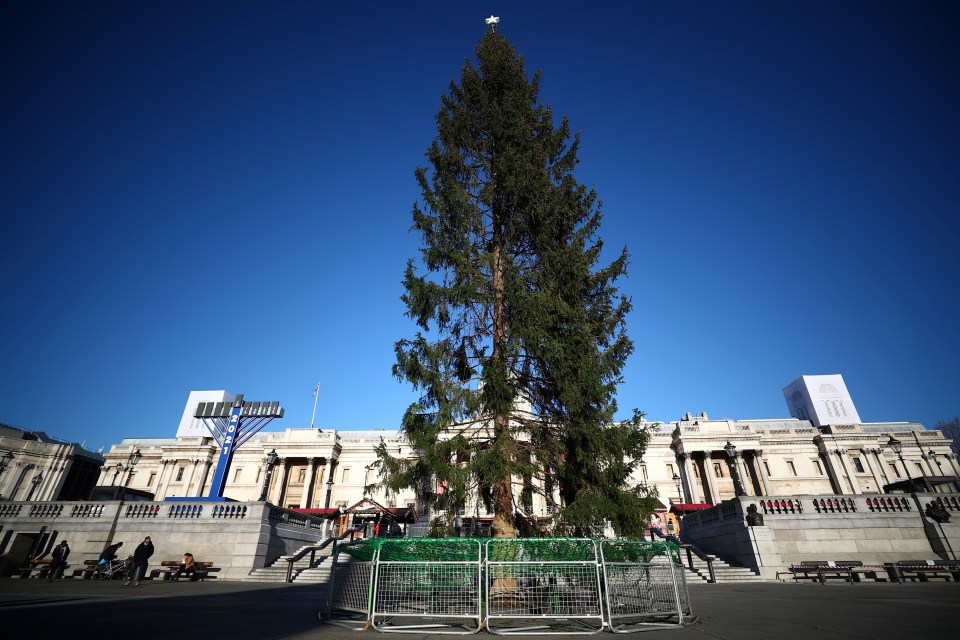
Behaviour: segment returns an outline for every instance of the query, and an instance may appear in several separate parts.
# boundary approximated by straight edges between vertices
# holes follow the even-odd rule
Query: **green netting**
[[[480,546],[477,540],[452,538],[411,538],[398,539],[374,538],[357,545],[342,545],[339,550],[359,560],[372,561],[378,549],[380,553],[380,561],[387,562],[431,562],[455,561],[478,562]]]
[[[525,562],[548,561],[594,561],[598,558],[595,542],[589,539],[569,538],[503,538],[489,540],[486,546],[487,560],[493,562]]]
[[[666,556],[675,562],[679,562],[679,547],[670,541],[658,542],[651,542],[635,540],[604,540],[600,543],[604,563],[648,563],[657,556]]]

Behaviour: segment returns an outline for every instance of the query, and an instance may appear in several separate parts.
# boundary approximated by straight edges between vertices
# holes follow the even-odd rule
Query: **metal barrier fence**
[[[497,634],[592,634],[603,630],[602,594],[596,541],[584,539],[490,539],[486,546],[486,625],[489,632]]]
[[[655,628],[670,628],[683,626],[685,616],[690,616],[691,608],[683,565],[677,551],[669,546],[661,551],[645,543],[633,541],[602,541],[600,547],[606,599],[607,624],[613,633],[627,633]]]
[[[393,632],[444,634],[466,634],[478,632],[482,625],[481,590],[482,558],[480,541],[468,539],[422,539],[417,541],[399,540],[386,540],[381,543],[375,561],[374,595],[371,612],[371,626],[378,631]]]
[[[471,634],[485,627],[492,633],[501,635],[596,634],[608,626],[614,633],[681,627],[692,611],[679,551],[671,544],[616,540],[562,539],[443,539],[373,539],[358,545],[340,545],[335,549],[326,611],[321,612],[321,619],[355,630],[371,628],[384,632],[443,634]],[[353,556],[351,561],[341,561],[340,552]]]
[[[353,630],[363,630],[368,627],[373,596],[374,562],[351,559],[344,561],[339,558],[344,545],[336,545],[332,557],[332,565],[327,596],[326,610],[320,612],[320,619]]]

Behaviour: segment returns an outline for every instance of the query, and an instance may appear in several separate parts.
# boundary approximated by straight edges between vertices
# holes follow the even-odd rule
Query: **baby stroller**
[[[129,567],[133,560],[133,556],[129,556],[123,560],[115,558],[109,561],[101,560],[92,578],[102,580],[109,580],[124,577],[128,571]]]

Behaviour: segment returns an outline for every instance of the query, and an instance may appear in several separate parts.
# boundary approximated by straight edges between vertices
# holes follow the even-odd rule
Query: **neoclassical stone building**
[[[960,469],[944,436],[917,423],[882,423],[814,426],[809,420],[789,419],[740,421],[688,414],[675,422],[649,424],[652,435],[648,450],[637,466],[633,481],[657,487],[662,509],[673,503],[717,504],[738,494],[748,496],[876,494],[901,481],[925,479],[933,491],[956,491],[955,481]],[[255,501],[262,497],[283,508],[333,508],[352,505],[367,496],[388,507],[415,507],[423,513],[414,491],[392,497],[363,490],[376,481],[374,449],[382,438],[396,455],[416,456],[397,431],[327,431],[291,428],[283,431],[259,433],[236,451],[224,495],[239,501]],[[164,439],[126,439],[109,450],[98,484],[124,483],[129,487],[154,494],[156,498],[207,496],[219,447],[210,437],[183,436]],[[543,495],[535,495],[529,516],[548,516],[551,508]],[[471,504],[466,513],[481,518],[489,516],[480,504]],[[268,453],[276,452],[277,461],[266,483]],[[901,443],[902,462],[889,445],[891,436]],[[135,466],[130,464],[137,451],[140,456]]]

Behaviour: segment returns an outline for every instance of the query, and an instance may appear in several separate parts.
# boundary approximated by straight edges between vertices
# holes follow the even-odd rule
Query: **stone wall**
[[[685,517],[682,526],[683,538],[707,552],[758,571],[764,578],[771,579],[790,565],[809,560],[859,560],[868,565],[918,559],[957,559],[960,546],[960,496],[953,494],[887,494],[875,495],[760,497],[740,497]],[[923,508],[933,500],[939,501],[951,515],[951,522],[938,523],[924,515]],[[747,526],[746,511],[752,503],[763,520],[763,526]]]
[[[164,560],[180,560],[184,552],[191,552],[198,561],[210,561],[221,570],[214,574],[218,579],[241,580],[254,569],[270,565],[280,556],[323,540],[324,523],[322,519],[279,508],[263,502],[111,502],[88,502],[0,503],[0,576],[8,576],[24,564],[35,540],[42,542],[41,554],[61,540],[68,540],[71,550],[67,575],[88,559],[96,559],[108,543],[124,542],[118,556],[130,555],[145,536],[150,536],[156,550],[149,564],[155,569]]]

